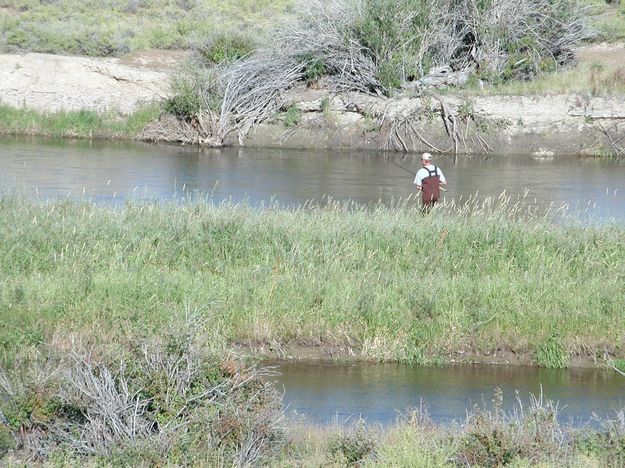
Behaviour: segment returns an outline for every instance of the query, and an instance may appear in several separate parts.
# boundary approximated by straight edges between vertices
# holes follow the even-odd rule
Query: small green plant
[[[546,341],[538,347],[536,354],[536,360],[541,365],[548,368],[568,368],[570,357],[568,352],[564,349],[558,336],[554,334]]]
[[[310,54],[308,54],[300,58],[301,62],[305,64],[304,78],[308,86],[312,86],[316,84],[327,72],[327,68],[324,62],[318,58]]]
[[[457,112],[458,116],[463,119],[467,120],[475,118],[476,113],[473,101],[469,98],[465,98],[458,107]]]
[[[296,105],[291,105],[287,110],[284,116],[283,124],[287,128],[291,128],[296,126],[300,123],[302,112]]]
[[[203,44],[196,46],[197,51],[203,62],[209,65],[234,62],[250,54],[256,47],[256,43],[248,36],[233,32],[220,33],[213,37],[206,39]]]

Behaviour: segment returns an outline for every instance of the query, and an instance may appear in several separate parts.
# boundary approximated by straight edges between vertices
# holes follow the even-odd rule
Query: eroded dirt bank
[[[273,121],[262,124],[243,139],[244,145],[295,148],[344,148],[379,150],[459,152],[502,152],[535,155],[542,158],[549,158],[559,154],[614,154],[615,144],[622,150],[622,137],[625,133],[625,96],[611,97],[594,97],[575,94],[538,96],[476,96],[465,98],[454,96],[399,97],[390,99],[353,93],[333,94],[329,90],[300,88],[290,91],[283,96],[282,110],[296,108],[300,116],[288,125],[279,115]],[[162,101],[167,95],[171,73],[177,69],[187,55],[183,52],[159,51],[145,51],[119,59],[56,56],[46,54],[0,55],[0,102],[15,107],[33,109],[44,113],[65,110],[117,111],[121,114],[129,114],[145,103]],[[625,48],[619,46],[618,50],[601,51],[586,48],[580,51],[580,59],[588,61],[604,56],[613,61],[615,52],[619,57],[625,55]],[[167,136],[147,133],[136,137],[167,142]],[[225,142],[235,145],[239,143],[238,136],[233,133]]]
[[[180,63],[182,53],[160,51],[127,56],[121,59],[113,58],[100,58],[74,57],[32,53],[21,55],[0,54],[0,102],[18,108],[22,107],[43,112],[90,110],[101,112],[116,111],[125,114],[130,113],[143,104],[161,100],[167,95],[170,72]]]
[[[233,348],[243,355],[248,355],[261,359],[276,361],[326,361],[349,362],[395,362],[395,359],[373,359],[357,347],[325,343],[312,343],[244,342],[233,344]],[[433,357],[428,362],[437,365],[469,365],[473,364],[486,365],[519,366],[540,366],[535,355],[527,350],[513,350],[503,347],[500,349],[489,352],[469,348],[441,356]],[[569,357],[568,368],[594,368],[609,367],[614,358],[620,359],[622,354],[615,347],[610,350],[606,347],[606,354],[594,353],[587,350],[578,350]]]
[[[612,145],[625,131],[625,97],[593,97],[574,95],[532,96],[479,96],[468,98],[445,96],[441,102],[432,97],[418,98],[402,97],[390,100],[354,94],[331,96],[326,90],[290,92],[285,99],[285,107],[297,107],[302,114],[298,126],[287,128],[280,122],[264,124],[248,136],[246,143],[255,146],[283,146],[299,148],[332,148],[387,149],[403,151],[474,152],[504,152],[534,155],[547,158],[558,154],[601,153],[610,151]]]

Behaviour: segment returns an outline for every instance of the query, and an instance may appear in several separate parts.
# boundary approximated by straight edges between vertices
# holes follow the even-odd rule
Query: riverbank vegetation
[[[574,62],[573,47],[590,34],[584,5],[578,0],[528,0],[521,2],[465,2],[406,0],[400,2],[385,0],[345,0],[340,2],[309,2],[297,9],[294,19],[273,33],[270,47],[261,48],[233,63],[221,63],[216,67],[197,62],[194,68],[186,69],[174,81],[173,95],[168,104],[181,119],[194,122],[197,135],[184,140],[209,141],[218,146],[233,131],[241,141],[253,127],[273,116],[281,104],[279,98],[286,91],[298,84],[320,82],[331,91],[354,91],[371,95],[390,96],[407,88],[421,93],[444,74],[444,83],[450,83],[452,74],[457,85],[465,85],[471,82],[495,85],[514,80],[531,80],[550,72],[567,68]]]
[[[90,330],[99,342],[118,343],[132,336],[156,333],[171,316],[187,306],[202,311],[213,328],[229,343],[253,349],[264,346],[281,349],[294,345],[353,353],[361,359],[429,364],[508,352],[545,367],[566,367],[576,355],[601,363],[606,354],[623,359],[625,295],[624,235],[622,225],[582,226],[572,221],[555,224],[539,215],[528,218],[523,200],[498,199],[461,206],[451,204],[424,218],[410,201],[395,207],[366,208],[337,204],[325,208],[273,209],[259,210],[237,205],[213,206],[205,201],[133,204],[112,208],[68,201],[37,203],[6,196],[0,201],[0,268],[2,272],[0,343],[6,360],[19,349],[50,341],[54,335]]]
[[[94,138],[117,139],[132,139],[137,138],[147,124],[157,119],[161,111],[159,104],[149,105],[139,109],[130,115],[124,116],[116,112],[100,113],[93,111],[64,111],[44,113],[27,109],[17,109],[0,103],[0,134],[9,135],[26,135],[65,138]]]
[[[502,392],[495,388],[492,403],[474,407],[463,419],[445,427],[431,421],[425,404],[400,412],[396,424],[386,427],[368,426],[364,420],[317,428],[287,417],[278,394],[269,382],[272,371],[241,359],[227,349],[224,339],[203,313],[187,308],[184,312],[172,313],[157,332],[144,332],[113,344],[96,340],[92,330],[85,333],[59,331],[49,341],[21,348],[10,363],[0,365],[0,463],[8,467],[34,463],[49,466],[165,466],[381,466],[415,467],[486,466],[622,466],[625,462],[625,412],[617,409],[603,420],[595,419],[593,428],[573,427],[558,419],[558,404],[532,396],[527,404],[520,399],[509,413],[503,410]]]
[[[237,358],[226,350],[222,337],[208,326],[206,318],[190,310],[183,314],[170,316],[157,333],[141,333],[113,345],[91,340],[93,335],[60,331],[50,342],[19,349],[11,363],[0,367],[0,461],[9,451],[18,450],[10,465],[45,461],[54,466],[79,466],[90,458],[95,464],[134,466],[169,464],[180,466],[247,466],[260,464],[281,449],[285,437],[280,399],[273,387],[261,378],[268,372]]]
[[[297,0],[266,0],[262,1],[234,0],[223,2],[212,0],[116,0],[107,2],[66,0],[62,2],[39,2],[28,0],[0,0],[0,52],[21,52],[28,51],[60,54],[100,56],[118,56],[131,51],[151,48],[198,49],[218,35],[237,35],[242,31],[251,43],[261,47],[266,44],[267,32],[282,21],[293,17]],[[611,42],[625,38],[625,9],[621,3],[603,0],[583,0],[595,31],[594,40]]]

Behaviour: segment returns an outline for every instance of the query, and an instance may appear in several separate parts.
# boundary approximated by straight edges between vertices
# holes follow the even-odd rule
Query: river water
[[[0,193],[15,193],[41,200],[66,197],[84,199],[105,204],[119,204],[129,200],[164,200],[192,197],[208,197],[215,202],[229,200],[259,206],[275,201],[284,205],[301,205],[309,200],[324,204],[330,199],[370,204],[391,203],[414,193],[413,177],[409,172],[419,169],[419,156],[387,155],[379,152],[282,150],[278,149],[239,149],[205,150],[178,146],[14,138],[0,138]],[[473,404],[489,403],[495,386],[503,389],[507,405],[513,404],[516,390],[525,402],[530,394],[540,395],[541,389],[547,398],[561,402],[562,418],[588,422],[593,413],[603,417],[625,402],[625,379],[612,373],[590,370],[555,371],[517,367],[475,367],[422,368],[396,365],[332,365],[321,363],[283,364],[275,384],[286,390],[285,401],[290,409],[306,416],[310,422],[320,423],[362,415],[372,422],[388,423],[394,421],[399,411],[426,401],[433,419],[445,423],[462,418]],[[523,204],[539,207],[568,205],[570,211],[585,220],[625,222],[625,162],[566,157],[543,160],[511,155],[495,155],[487,157],[435,158],[449,181],[448,199],[496,197],[504,191],[513,197],[523,196]]]
[[[413,177],[409,172],[420,168],[418,155],[406,156],[377,152],[246,149],[201,150],[191,147],[120,143],[12,138],[0,138],[0,193],[15,192],[30,194],[41,199],[70,196],[87,198],[101,203],[118,203],[128,199],[169,199],[173,197],[208,196],[215,202],[229,200],[259,205],[275,201],[285,205],[300,205],[307,201],[325,202],[329,199],[371,204],[403,199],[414,193]],[[523,196],[523,204],[541,207],[567,205],[570,212],[585,219],[625,221],[625,161],[611,161],[572,157],[557,157],[552,160],[536,160],[529,156],[493,155],[488,157],[460,157],[455,164],[452,157],[437,157],[435,162],[444,172],[450,184],[445,198],[459,200],[474,196],[481,198],[498,196],[504,191],[512,197]]]
[[[395,364],[337,364],[326,362],[287,363],[274,363],[279,375],[273,379],[278,390],[284,393],[284,402],[290,412],[313,424],[345,423],[362,417],[372,424],[393,424],[401,413],[424,404],[433,420],[442,424],[461,422],[475,405],[481,408],[491,408],[496,387],[502,390],[504,410],[509,413],[517,406],[517,395],[527,409],[531,394],[558,403],[560,422],[597,426],[596,418],[613,418],[616,410],[625,407],[625,378],[613,372],[591,369],[578,369],[558,370],[519,366],[495,366],[469,365],[442,367],[424,367]]]

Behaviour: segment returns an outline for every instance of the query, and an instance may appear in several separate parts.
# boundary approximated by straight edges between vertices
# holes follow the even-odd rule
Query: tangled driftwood
[[[145,134],[154,140],[169,132],[179,141],[221,146],[230,133],[237,133],[240,143],[254,126],[272,116],[280,108],[282,94],[301,81],[322,75],[332,91],[352,91],[376,95],[391,95],[394,91],[381,77],[390,65],[394,77],[400,77],[403,87],[411,87],[419,91],[440,85],[465,84],[474,73],[487,80],[506,78],[529,79],[548,68],[566,66],[573,61],[572,47],[588,34],[584,8],[578,0],[492,0],[487,8],[478,0],[433,0],[414,8],[410,0],[383,5],[393,24],[393,35],[379,30],[375,38],[360,24],[367,16],[373,7],[372,0],[345,0],[333,2],[309,0],[298,10],[295,21],[279,29],[274,35],[271,47],[258,51],[232,64],[219,67],[217,76],[209,86],[200,86],[202,112],[187,118],[187,123],[178,125],[164,120]],[[464,139],[453,116],[441,100],[441,111],[456,152]],[[215,100],[221,103],[217,110]]]

